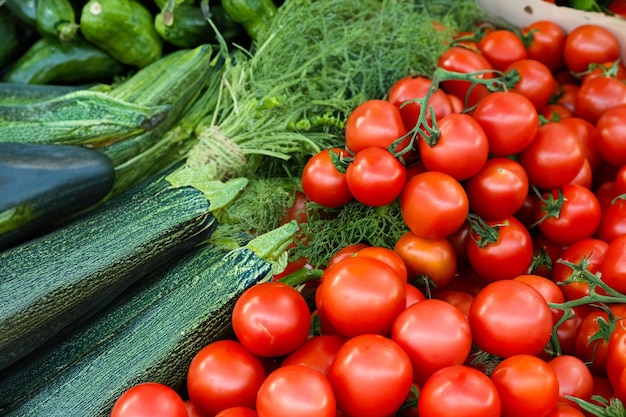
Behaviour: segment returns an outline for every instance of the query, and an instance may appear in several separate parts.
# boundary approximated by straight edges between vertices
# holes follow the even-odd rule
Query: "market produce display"
[[[10,41],[0,48],[0,152],[0,229],[0,416],[155,417],[624,416],[626,412],[626,77],[617,1],[586,5],[589,21],[581,24],[539,17],[523,24],[507,21],[507,7],[485,8],[487,0],[385,1],[239,0],[97,0],[31,1],[0,1],[0,30]],[[39,165],[50,148],[88,166],[70,179],[60,169],[38,193],[21,190],[22,200],[8,200],[2,180],[18,190],[23,179],[18,161]],[[540,0],[526,6],[527,11],[559,7]],[[101,174],[94,182],[89,156]]]

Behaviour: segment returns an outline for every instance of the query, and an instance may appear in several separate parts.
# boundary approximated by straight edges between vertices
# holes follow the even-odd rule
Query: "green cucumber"
[[[20,144],[0,142],[0,193],[3,197],[0,201],[0,250],[13,246],[17,241],[25,239],[50,227],[51,224],[87,209],[103,199],[111,191],[115,177],[115,172],[112,162],[105,156],[94,150],[77,146]]]
[[[164,9],[155,16],[154,23],[154,27],[163,40],[179,48],[190,48],[215,40],[213,29],[204,16],[203,12],[199,6],[182,4],[177,6],[171,10]]]
[[[152,269],[206,239],[215,228],[215,219],[209,209],[209,203],[203,193],[192,187],[173,188],[164,178],[159,177],[128,191],[85,215],[45,235],[0,253],[0,366],[0,370],[10,365],[34,350],[59,333],[79,323],[102,308]]]
[[[0,105],[0,138],[2,142],[89,145],[102,145],[140,134],[153,129],[165,119],[171,106],[166,105],[149,107],[117,99],[106,93],[92,90],[78,90],[58,97],[24,105]]]
[[[37,14],[36,19],[38,32],[43,36],[58,39],[62,42],[67,42],[73,40],[77,35],[79,26],[76,22],[76,16],[73,6],[69,0],[37,0]]]
[[[4,5],[19,19],[23,22],[36,29],[37,2],[38,0],[5,0]]]
[[[143,309],[122,328],[117,328],[106,341],[84,355],[34,392],[5,411],[5,417],[53,417],[57,416],[88,417],[109,417],[114,402],[125,390],[138,383],[150,381],[160,382],[178,389],[184,383],[187,369],[192,358],[205,345],[223,337],[230,328],[230,317],[235,301],[244,290],[270,275],[271,264],[268,260],[283,252],[297,229],[297,225],[293,222],[261,236],[245,247],[234,249],[215,262],[213,247],[200,247],[165,271],[163,280],[182,279],[181,283],[164,296]]]

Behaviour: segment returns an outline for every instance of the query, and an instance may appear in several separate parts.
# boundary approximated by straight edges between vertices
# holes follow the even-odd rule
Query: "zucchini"
[[[66,145],[47,145],[17,144],[0,142],[0,193],[3,197],[0,201],[0,251],[18,242],[47,227],[53,222],[66,218],[92,206],[104,198],[111,191],[115,177],[115,171],[112,163],[107,157],[92,149]]]
[[[153,129],[164,120],[171,107],[167,105],[150,107],[136,104],[117,99],[106,93],[93,90],[78,90],[61,96],[25,105],[0,105],[0,137],[3,142],[64,144],[81,145],[102,145],[140,134]]]
[[[0,370],[17,361],[65,329],[74,326],[99,310],[156,266],[189,249],[208,237],[215,228],[215,219],[209,209],[209,203],[204,194],[192,187],[172,188],[164,178],[159,177],[128,191],[85,215],[45,235],[0,253],[0,366]]]
[[[5,0],[3,4],[21,21],[34,28],[36,28],[37,0]]]
[[[37,0],[37,13],[36,17],[37,29],[42,36],[60,40],[62,42],[67,42],[73,40],[77,35],[79,26],[76,22],[76,15],[72,3],[68,0]]]
[[[46,85],[9,83],[0,82],[0,105],[7,105],[30,104],[39,101],[58,97],[71,92],[83,89],[90,88],[86,86]]]
[[[104,342],[83,356],[34,392],[5,411],[5,417],[63,416],[82,417],[109,417],[114,402],[125,390],[138,383],[149,381],[161,382],[177,389],[184,383],[187,369],[192,358],[203,346],[224,336],[230,328],[230,317],[235,301],[245,289],[270,276],[271,266],[269,259],[276,259],[276,255],[284,251],[297,229],[295,221],[257,238],[244,247],[234,249],[218,260],[214,261],[214,247],[200,247],[165,271],[163,279],[171,279],[175,275],[184,280],[170,292],[145,308],[122,328],[118,329]]]
[[[170,10],[164,9],[155,16],[154,23],[154,27],[163,40],[179,48],[191,48],[210,41],[215,41],[214,33],[212,28],[205,17],[202,10],[199,6],[182,4]]]

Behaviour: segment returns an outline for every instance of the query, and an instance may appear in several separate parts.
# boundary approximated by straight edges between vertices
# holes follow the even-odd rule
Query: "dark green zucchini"
[[[56,98],[74,91],[90,88],[99,88],[99,86],[91,85],[78,86],[58,85],[21,84],[0,82],[0,105],[15,105],[32,104],[39,101]]]
[[[5,417],[63,416],[82,417],[108,417],[115,400],[127,389],[140,382],[157,381],[179,389],[184,381],[188,365],[195,354],[205,345],[221,338],[230,328],[230,317],[235,301],[244,290],[269,276],[271,269],[271,260],[284,251],[297,229],[297,225],[293,222],[251,241],[247,246],[232,250],[215,262],[213,247],[200,247],[165,271],[162,280],[180,280],[169,293],[148,305],[122,328],[116,328],[110,337],[25,398],[5,411]]]
[[[92,206],[104,198],[111,191],[115,178],[115,169],[109,158],[94,150],[81,147],[65,145],[49,145],[17,144],[0,142],[0,250],[5,249],[47,227],[52,223],[80,212]]]
[[[36,14],[37,29],[42,36],[60,40],[62,42],[67,42],[73,40],[77,35],[79,26],[76,22],[76,16],[74,8],[70,0],[37,0],[37,16]]]
[[[201,192],[191,187],[172,188],[164,178],[160,177],[130,190],[87,214],[45,235],[0,253],[0,370],[17,361],[65,329],[76,325],[99,310],[156,266],[189,249],[208,237],[215,227],[215,220],[209,209],[209,202]]]
[[[154,26],[162,39],[171,44],[180,48],[191,48],[215,40],[213,29],[208,22],[199,6],[182,4],[177,6],[171,10],[163,10],[156,15],[154,21]]]
[[[4,5],[6,7],[19,19],[23,22],[36,29],[37,0],[5,0]]]
[[[10,64],[18,52],[21,44],[20,33],[12,15],[8,11],[6,8],[0,7],[0,39],[3,39],[0,43],[0,69],[1,69],[8,64]]]

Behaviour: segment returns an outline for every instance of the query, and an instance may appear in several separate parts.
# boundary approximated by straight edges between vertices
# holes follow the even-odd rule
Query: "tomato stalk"
[[[323,270],[318,268],[311,268],[303,267],[277,280],[278,281],[289,285],[293,287],[296,287],[305,283],[318,280],[322,277]]]
[[[626,410],[621,401],[617,398],[611,398],[609,402],[603,396],[595,395],[591,397],[591,399],[601,404],[601,405],[591,403],[582,399],[570,396],[564,397],[579,405],[583,410],[594,416],[601,417],[626,417]]]
[[[532,188],[539,198],[542,204],[540,210],[544,213],[542,217],[530,226],[530,228],[533,228],[548,218],[553,217],[558,219],[562,208],[564,203],[567,201],[563,192],[561,188],[557,190],[557,198],[554,197],[553,193],[548,193],[547,197],[544,198],[537,189],[534,185]]]
[[[473,213],[469,213],[467,217],[472,232],[470,236],[477,244],[480,248],[484,248],[489,244],[493,244],[497,242],[499,237],[499,227],[508,225],[508,222],[498,224],[491,226],[479,216]],[[477,238],[473,235],[477,235]]]

